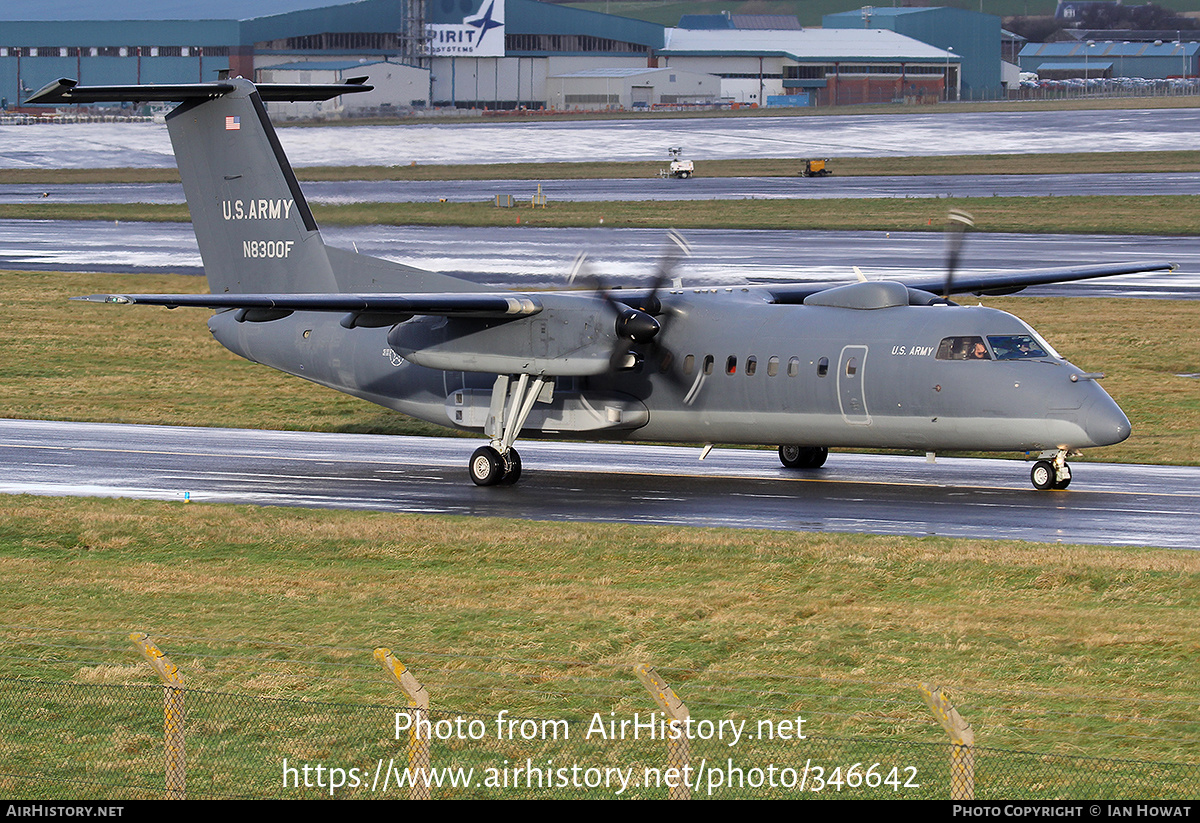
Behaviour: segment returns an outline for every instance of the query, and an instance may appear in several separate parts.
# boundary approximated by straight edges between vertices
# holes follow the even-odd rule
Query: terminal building
[[[351,116],[412,110],[431,106],[473,109],[591,109],[734,103],[754,105],[831,105],[911,99],[951,99],[992,82],[977,78],[964,36],[936,39],[927,30],[967,24],[954,15],[877,15],[865,29],[862,17],[830,15],[821,29],[801,29],[792,17],[699,14],[676,28],[531,0],[260,0],[212,0],[202,5],[186,0],[128,0],[111,10],[83,0],[5,0],[0,8],[0,99],[10,109],[45,84],[63,76],[86,84],[181,83],[211,81],[224,72],[262,82],[324,82],[366,76],[377,91],[312,106],[274,109],[276,117]],[[941,11],[995,20],[989,16],[950,9]]]

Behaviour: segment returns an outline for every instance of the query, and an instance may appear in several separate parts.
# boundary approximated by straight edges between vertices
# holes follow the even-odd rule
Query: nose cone
[[[1092,446],[1104,446],[1119,443],[1127,439],[1131,432],[1131,425],[1127,417],[1112,398],[1104,390],[1099,390],[1087,407],[1083,426]]]

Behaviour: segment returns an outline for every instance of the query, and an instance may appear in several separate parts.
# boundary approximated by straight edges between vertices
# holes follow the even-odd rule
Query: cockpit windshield
[[[997,360],[1034,359],[1046,359],[1052,356],[1032,335],[989,335],[988,340]]]

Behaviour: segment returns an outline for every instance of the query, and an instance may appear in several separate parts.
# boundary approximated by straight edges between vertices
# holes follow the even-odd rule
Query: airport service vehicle
[[[667,169],[660,169],[659,176],[665,178],[688,179],[694,174],[694,161],[681,159],[682,147],[672,147],[668,149],[671,160]]]
[[[207,321],[214,338],[239,356],[410,415],[487,437],[468,460],[470,478],[480,486],[517,483],[523,469],[515,444],[520,436],[776,445],[785,467],[813,471],[825,462],[829,447],[1026,452],[1038,455],[1030,477],[1037,489],[1065,489],[1072,477],[1066,459],[1074,450],[1118,443],[1130,435],[1130,422],[1092,374],[1067,362],[1035,330],[1010,313],[950,302],[950,293],[1007,294],[1034,285],[1173,268],[1169,262],[1150,261],[955,277],[962,232],[954,231],[945,277],[890,281],[684,287],[674,274],[686,244],[673,234],[649,287],[618,290],[598,282],[585,289],[543,292],[497,291],[473,282],[326,245],[267,115],[264,100],[324,100],[369,89],[363,78],[336,85],[260,85],[239,78],[199,84],[87,87],[62,79],[38,91],[28,103],[177,102],[167,120],[211,295],[102,294],[79,299],[105,303],[203,307],[216,311]]]
[[[805,167],[801,173],[803,177],[822,177],[832,175],[832,170],[827,167],[828,159],[810,159],[805,161]]]

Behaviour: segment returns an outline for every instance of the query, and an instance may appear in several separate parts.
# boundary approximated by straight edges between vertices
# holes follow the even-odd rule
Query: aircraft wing
[[[956,275],[950,290],[952,294],[1000,295],[1016,293],[1027,287],[1095,278],[1158,271],[1175,271],[1177,264],[1167,261],[1132,261],[1134,262],[1040,269],[985,275]],[[802,303],[806,297],[843,283],[796,283],[764,286],[777,303]],[[944,276],[900,280],[909,289],[941,295],[947,282]]]
[[[474,317],[511,317],[532,315],[542,311],[542,303],[537,298],[517,293],[335,294],[229,294],[212,295],[182,294],[95,294],[71,299],[95,303],[156,305],[170,308],[189,307],[275,311],[301,311],[398,315],[428,315]]]

